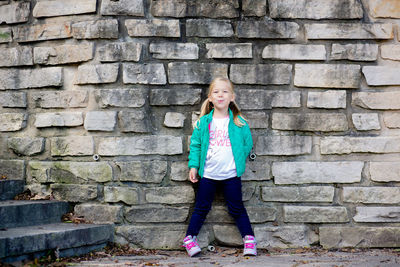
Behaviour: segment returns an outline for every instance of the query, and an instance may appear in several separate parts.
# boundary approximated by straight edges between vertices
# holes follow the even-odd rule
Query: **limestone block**
[[[189,175],[188,162],[186,161],[182,161],[184,162],[172,162],[171,165],[171,170],[170,179],[173,181],[184,181],[188,180]]]
[[[60,39],[64,39],[72,37],[71,28],[71,22],[65,22],[63,23],[55,23],[41,24],[25,26],[20,26],[13,29],[13,39],[18,42],[26,42],[39,41]]]
[[[62,86],[63,82],[63,69],[59,67],[49,67],[51,68],[31,69],[18,69],[12,68],[4,69],[0,69],[0,89],[16,89],[35,88],[55,86]]]
[[[258,84],[265,85],[272,84],[276,85],[289,84],[291,80],[292,66],[288,64],[231,64],[230,71],[230,76],[233,83],[238,84]]]
[[[257,155],[284,155],[288,156],[291,155],[298,155],[311,154],[312,140],[310,136],[284,136],[272,135],[270,136],[259,136],[256,142],[255,151]]]
[[[6,160],[0,159],[0,168],[1,176],[5,176],[7,179],[12,180],[24,180],[25,178],[25,161],[23,160]]]
[[[385,223],[392,222],[400,222],[400,208],[398,207],[356,207],[356,215],[353,217],[354,221],[359,222],[381,222]]]
[[[400,45],[392,45],[388,44],[386,45],[382,45],[380,46],[381,56],[382,58],[387,59],[399,61],[400,59]]]
[[[45,139],[43,138],[20,137],[19,137],[10,137],[12,138],[8,138],[8,146],[12,151],[18,155],[21,155],[30,156],[42,153],[44,150]]]
[[[398,1],[394,0],[368,0],[370,14],[374,17],[377,18],[400,18],[400,12],[399,5]]]
[[[294,22],[288,22],[269,20],[266,19],[262,21],[251,20],[237,21],[236,34],[238,38],[249,38],[272,39],[292,39],[297,37],[300,26]]]
[[[265,0],[243,0],[242,3],[242,10],[244,15],[247,16],[257,16],[261,17],[266,15],[266,11],[267,1]]]
[[[35,115],[35,127],[39,128],[48,127],[70,127],[79,126],[83,125],[83,116],[82,112],[59,112],[57,113],[39,113]]]
[[[0,6],[0,24],[4,23],[6,24],[10,24],[26,22],[28,21],[30,12],[30,2],[14,2],[7,5]]]
[[[277,113],[272,113],[272,129],[285,130],[308,131],[320,131],[324,132],[335,131],[344,131],[348,130],[347,118],[345,114],[337,113],[313,113],[299,114]]]
[[[151,132],[151,122],[146,118],[148,118],[148,114],[143,110],[123,110],[118,113],[118,117],[120,124],[121,132],[128,132],[147,133]]]
[[[222,76],[227,77],[228,69],[228,65],[219,63],[203,63],[181,62],[174,62],[168,64],[168,80],[170,84],[178,84],[182,83],[189,84],[209,84],[215,76]]]
[[[236,101],[243,110],[249,110],[270,109],[274,108],[283,107],[290,108],[301,107],[301,91],[276,91],[272,90],[252,89],[240,89],[236,91],[237,95]]]
[[[107,202],[111,203],[118,202],[123,202],[126,204],[131,205],[138,204],[139,202],[139,195],[138,190],[137,188],[127,187],[109,186],[105,186],[104,189],[104,201]]]
[[[270,163],[263,159],[259,158],[255,159],[257,160],[252,161],[248,161],[246,164],[246,168],[245,172],[242,177],[241,176],[242,181],[262,181],[269,180],[271,179],[270,168]]]
[[[165,70],[163,63],[153,63],[155,64],[149,63],[142,64],[134,63],[123,63],[123,82],[126,84],[160,84],[162,85],[167,83]]]
[[[0,92],[0,107],[2,107],[7,108],[5,107],[14,108],[26,108],[27,106],[27,100],[26,93],[24,92]]]
[[[377,60],[378,54],[378,44],[366,44],[362,43],[352,44],[343,44],[333,43],[331,52],[330,59],[336,60],[340,60],[363,61],[373,61]]]
[[[98,139],[98,153],[105,156],[126,155],[149,155],[153,154],[168,155],[173,155],[182,154],[183,150],[182,137],[169,136],[161,135],[152,135],[148,136],[124,137],[106,137]]]
[[[185,60],[198,59],[199,49],[198,45],[194,43],[150,43],[149,50],[152,54],[153,58],[164,59],[178,59]]]
[[[352,104],[363,108],[370,109],[395,110],[400,109],[400,92],[392,91],[394,92],[356,92],[352,94]]]
[[[184,114],[175,112],[167,112],[164,119],[164,126],[172,128],[182,128],[184,125],[184,121],[186,118]]]
[[[273,187],[262,187],[262,200],[268,202],[333,202],[334,194],[334,187],[330,186],[322,186],[292,187],[277,186]]]
[[[275,221],[276,219],[277,209],[273,207],[263,206],[246,206],[246,209],[248,213],[250,220],[251,223],[262,223],[266,222]]]
[[[94,92],[96,100],[101,108],[114,107],[125,107],[134,108],[143,107],[145,103],[147,98],[147,94],[146,90],[140,89],[99,89]]]
[[[321,139],[320,146],[321,150],[321,154],[339,154],[362,153],[396,153],[400,152],[400,137],[386,136],[384,137],[326,137]]]
[[[189,89],[191,90],[183,89],[150,89],[150,105],[155,106],[183,105],[194,105],[200,103],[201,97],[201,89]]]
[[[71,63],[84,62],[93,59],[93,44],[87,43],[88,44],[72,45],[65,45],[49,47],[34,47],[34,60],[35,64],[52,65],[64,64]]]
[[[302,225],[294,226],[281,226],[277,227],[267,226],[255,226],[254,229],[255,235],[257,238],[258,248],[268,248],[272,247],[277,248],[289,248],[308,247],[315,241],[308,232],[309,232],[308,228]]]
[[[352,203],[375,204],[400,204],[400,187],[343,187],[342,198],[343,202]]]
[[[314,24],[305,24],[306,38],[309,39],[358,39],[362,40],[367,39],[393,39],[393,25],[390,23],[376,23],[372,24],[350,23],[316,23]]]
[[[109,0],[103,0],[101,4],[101,12],[100,10],[101,15],[120,15],[135,16],[139,16],[143,17],[144,15],[144,5],[142,0],[121,0],[117,1]]]
[[[358,19],[363,17],[363,11],[362,4],[356,0],[335,0],[327,1],[322,4],[319,0],[269,0],[269,6],[270,16],[273,18],[288,18],[293,19],[297,18],[304,19]]]
[[[364,66],[362,70],[363,73],[366,79],[368,85],[373,86],[394,85],[400,85],[400,78],[398,74],[400,69],[400,68],[396,67],[376,66]]]
[[[188,4],[186,0],[151,0],[151,4],[150,9],[152,15],[156,17],[173,17],[178,18],[187,16],[187,12],[186,12]]]
[[[295,64],[295,70],[294,85],[300,87],[312,87],[335,88],[358,88],[361,78],[360,67],[359,65],[341,64]]]
[[[68,0],[68,4],[67,6],[63,0],[53,0],[49,1],[41,1],[37,2],[33,10],[33,16],[37,18],[42,17],[52,17],[57,16],[72,15],[90,13],[96,13],[96,4],[97,0]]]
[[[247,119],[248,124],[251,129],[264,129],[268,128],[269,115],[266,112],[262,111],[244,111],[243,114],[245,119]]]
[[[131,223],[149,223],[153,222],[158,223],[185,222],[188,217],[189,213],[189,208],[187,207],[156,206],[153,205],[149,206],[137,206],[133,207],[125,208],[125,212],[124,212],[126,220]]]
[[[399,182],[400,180],[400,166],[399,162],[370,162],[369,167],[370,178],[372,181],[379,182]]]
[[[252,44],[250,43],[208,43],[206,44],[207,54],[207,58],[252,58]]]
[[[308,92],[307,103],[307,107],[310,108],[319,108],[334,109],[341,108],[345,109],[346,107],[346,91],[344,90],[327,90],[325,91],[310,91]]]
[[[212,208],[208,214],[206,218],[205,223],[215,223],[219,224],[226,223],[235,223],[235,222],[228,212],[228,210],[226,206],[219,206],[213,205]]]
[[[71,202],[85,202],[91,200],[96,199],[98,194],[97,191],[97,185],[87,185],[65,184],[52,184],[51,183],[50,188],[55,199],[60,200]]]
[[[142,44],[138,43],[130,42],[126,42],[122,43],[108,43],[99,49],[99,57],[101,62],[105,62],[126,61],[139,61],[142,51]]]
[[[85,21],[74,23],[72,25],[72,34],[74,38],[79,39],[114,39],[118,38],[119,33],[118,28],[118,20],[114,19],[107,19],[105,20]]]
[[[0,62],[0,67],[21,66],[29,65],[33,65],[33,56],[32,49],[31,47],[21,46],[22,47],[6,48],[2,48],[0,51],[0,58],[2,59]]]
[[[225,246],[239,246],[243,245],[243,240],[236,226],[228,225],[221,225],[215,224],[217,225],[213,225],[213,229],[215,237],[215,239],[217,243]]]
[[[400,128],[400,114],[396,112],[387,112],[389,113],[384,113],[384,122],[387,128]]]
[[[94,141],[92,136],[69,136],[67,137],[54,137],[50,138],[51,146],[51,156],[75,156],[94,155]]]
[[[0,132],[17,131],[18,131],[26,127],[27,120],[28,118],[28,114],[24,113],[4,113],[0,114]]]
[[[172,187],[163,187],[145,188],[143,189],[145,193],[145,198],[148,203],[176,204],[183,203],[193,203],[195,198],[194,191],[192,186],[174,186]]]
[[[352,117],[353,124],[357,130],[362,131],[375,130],[379,130],[381,129],[378,115],[377,113],[354,113],[353,112]]]
[[[153,161],[138,161],[120,162],[116,162],[116,164],[119,168],[121,173],[119,179],[121,181],[130,181],[142,183],[160,183],[166,175],[167,171],[167,161],[162,161],[155,160]]]
[[[112,205],[97,204],[85,203],[83,204],[79,204],[74,207],[74,214],[77,216],[82,216],[87,220],[93,223],[122,223],[122,206],[118,205]]]
[[[108,83],[112,83],[117,81],[119,67],[119,63],[111,63],[113,64],[108,64],[86,65],[80,65],[78,68],[75,79],[75,84],[95,84]]]
[[[349,222],[347,211],[346,207],[327,207],[305,206],[284,206],[284,221],[287,222],[317,223],[340,223]]]
[[[7,43],[12,41],[12,32],[10,27],[2,27],[4,28],[0,28],[0,43]]]
[[[87,112],[85,117],[84,128],[88,131],[114,131],[116,124],[117,111],[91,111]]]
[[[158,19],[146,19],[148,20],[140,19],[126,19],[125,22],[125,26],[127,29],[129,36],[134,37],[176,37],[180,37],[180,33],[179,20],[173,19],[164,20]]]
[[[253,183],[249,182],[243,182],[242,185],[242,200],[245,201],[249,201],[253,196],[255,192],[257,186]]]
[[[234,33],[233,32],[233,28],[229,20],[202,19],[186,19],[186,36],[191,37],[232,37]]]
[[[273,44],[275,45],[268,45],[264,47],[262,54],[262,58],[267,59],[290,60],[326,60],[326,50],[324,45],[312,45],[290,44],[277,44],[279,45]]]
[[[298,184],[321,183],[356,183],[361,181],[361,174],[365,162],[353,161],[341,162],[274,162],[272,166],[272,174],[274,177],[275,184]]]
[[[72,108],[87,107],[88,103],[88,92],[85,90],[76,90],[72,91],[58,91],[60,92],[51,91],[31,92],[31,98],[34,102],[36,108]]]

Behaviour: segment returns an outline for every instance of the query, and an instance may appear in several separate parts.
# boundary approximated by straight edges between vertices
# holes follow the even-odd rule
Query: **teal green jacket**
[[[203,177],[204,169],[209,143],[209,125],[212,120],[214,109],[209,114],[202,116],[198,122],[197,120],[196,126],[193,131],[190,144],[189,162],[188,164],[189,168],[196,168],[200,177]],[[241,128],[235,124],[234,124],[232,111],[229,108],[229,115],[230,119],[228,127],[229,136],[230,140],[238,177],[242,176],[245,170],[246,160],[253,146],[252,138],[249,126],[243,118],[239,117],[244,124]]]

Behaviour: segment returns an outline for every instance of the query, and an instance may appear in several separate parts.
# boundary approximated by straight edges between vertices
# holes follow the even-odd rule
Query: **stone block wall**
[[[257,156],[256,161],[249,161],[243,178],[243,196],[260,247],[303,247],[321,245],[327,248],[348,247],[398,247],[400,226],[399,206],[400,200],[400,41],[399,27],[400,9],[397,0],[220,0],[200,1],[178,0],[0,0],[0,174],[10,179],[23,179],[34,194],[52,194],[55,198],[75,203],[75,213],[95,222],[114,222],[117,242],[148,248],[178,248],[185,232],[194,201],[196,186],[187,181],[187,160],[192,124],[205,97],[208,84],[215,75],[228,76],[236,86],[237,102],[250,123]],[[203,246],[211,242],[228,245],[241,245],[240,236],[219,194],[199,237]]]

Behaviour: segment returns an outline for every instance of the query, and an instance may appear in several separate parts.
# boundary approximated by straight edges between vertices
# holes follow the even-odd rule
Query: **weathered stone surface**
[[[72,37],[71,28],[71,24],[68,22],[64,22],[66,23],[43,24],[23,26],[13,28],[13,39],[18,42],[26,42],[39,41],[59,39],[63,39]]]
[[[60,112],[58,113],[40,113],[36,114],[35,122],[34,126],[38,128],[49,127],[71,127],[83,125],[83,117],[82,112]]]
[[[396,112],[390,112],[388,113],[384,113],[384,122],[387,128],[400,128],[400,114]]]
[[[55,199],[60,200],[71,202],[84,202],[95,199],[97,196],[97,186],[95,185],[86,185],[64,184],[52,184],[51,183],[50,188]]]
[[[368,85],[374,86],[393,85],[400,85],[400,78],[398,74],[400,69],[395,67],[377,66],[364,66],[362,70],[363,73],[366,79]]]
[[[353,124],[357,130],[362,131],[375,130],[379,130],[381,129],[378,115],[377,113],[354,113],[353,112],[352,117]]]
[[[333,202],[334,194],[334,187],[330,186],[324,186],[290,187],[274,186],[276,187],[262,187],[262,200],[268,202]]]
[[[327,109],[346,108],[346,91],[344,90],[329,90],[325,91],[308,91],[307,106],[309,108],[325,108]]]
[[[117,202],[123,202],[126,204],[131,205],[138,204],[139,202],[139,196],[138,189],[136,188],[128,187],[106,186],[104,188],[104,201],[112,203]]]
[[[245,172],[242,177],[241,176],[242,181],[260,181],[269,180],[271,179],[270,170],[270,163],[263,159],[257,158],[256,160],[252,161],[248,161],[246,164],[246,168]]]
[[[258,136],[255,148],[256,155],[285,155],[287,156],[292,155],[296,155],[311,154],[312,140],[310,136],[280,136],[272,135],[270,136]]]
[[[50,138],[51,144],[51,156],[77,156],[90,155],[94,154],[94,141],[92,136],[69,136],[67,137],[54,137]]]
[[[68,4],[67,6],[63,0],[53,0],[49,1],[41,1],[37,2],[33,10],[33,16],[37,18],[42,17],[50,17],[59,16],[80,14],[91,13],[96,13],[96,4],[97,0],[68,0]]]
[[[147,94],[146,90],[140,89],[101,89],[94,92],[95,97],[100,107],[104,108],[111,107],[125,107],[134,108],[143,107],[145,103],[147,98]]]
[[[301,106],[301,91],[277,91],[257,89],[240,89],[236,91],[237,95],[236,101],[243,110],[248,110],[269,109],[281,107],[292,108]]]
[[[292,222],[315,223],[342,223],[350,221],[347,214],[347,209],[344,207],[326,207],[304,206],[284,206],[284,222]]]
[[[43,138],[20,137],[10,137],[12,138],[8,138],[8,148],[10,148],[15,153],[19,155],[23,155],[30,156],[42,153],[44,150],[45,139]]]
[[[183,149],[182,138],[178,137],[161,135],[153,136],[122,137],[106,137],[98,139],[98,153],[105,156],[126,155],[148,155],[152,154],[169,155],[183,154]]]
[[[17,69],[13,68],[5,69],[0,69],[0,89],[14,89],[35,88],[55,86],[62,86],[63,80],[63,75],[62,68],[58,67],[49,67],[51,68],[31,69]]]
[[[26,93],[24,92],[0,92],[0,107],[17,108],[26,108],[27,106],[27,100]]]
[[[174,62],[168,64],[168,80],[170,84],[178,84],[182,83],[191,84],[209,84],[215,76],[222,76],[227,77],[228,69],[228,64],[212,63],[203,63],[181,62]]]
[[[91,60],[93,57],[93,44],[87,43],[88,44],[72,45],[67,45],[47,47],[34,47],[34,60],[35,64],[52,65],[72,63],[82,62]]]
[[[153,58],[164,59],[179,59],[184,60],[199,59],[199,46],[195,43],[150,43],[149,50],[152,54]]]
[[[215,239],[218,243],[218,244],[230,246],[239,246],[243,244],[243,240],[236,226],[224,225],[213,225],[213,232],[214,230]]]
[[[400,187],[370,187],[344,187],[342,195],[343,202],[352,203],[375,204],[400,204]]]
[[[5,28],[0,28],[0,43],[7,43],[12,41],[12,32],[10,27],[3,27]]]
[[[200,103],[201,97],[201,89],[192,89],[188,90],[184,89],[151,89],[150,94],[150,105],[157,106],[181,105],[194,105]]]
[[[400,180],[400,166],[399,162],[370,162],[369,168],[370,178],[372,181],[381,182],[399,182]]]
[[[399,5],[398,1],[394,0],[369,0],[368,2],[369,6],[369,10],[371,15],[376,18],[400,18],[400,12]]]
[[[273,207],[265,206],[246,206],[246,209],[248,213],[251,223],[262,223],[276,220],[277,209]]]
[[[242,0],[242,10],[244,15],[247,16],[265,16],[266,14],[267,1],[265,0]]]
[[[155,19],[148,20],[140,19],[125,19],[125,25],[128,31],[128,35],[132,37],[150,37],[154,36],[161,37],[180,37],[180,33],[179,20],[171,19],[167,20]]]
[[[118,15],[139,16],[144,16],[144,5],[142,0],[121,0],[117,1],[109,0],[103,0],[101,4],[101,15]]]
[[[341,44],[333,43],[331,52],[330,59],[337,60],[341,60],[364,61],[373,61],[377,60],[378,54],[378,44],[366,44],[362,43],[352,44]]]
[[[355,183],[361,181],[361,175],[364,164],[364,162],[352,161],[342,162],[274,162],[272,166],[272,174],[274,177],[275,184],[297,184],[320,183]]]
[[[273,18],[288,18],[292,19],[296,18],[309,19],[354,19],[363,17],[363,11],[362,4],[356,0],[333,0],[322,3],[318,0],[287,0],[283,1],[279,0],[269,0],[269,6],[270,16]]]
[[[29,65],[33,65],[33,61],[32,60],[33,56],[32,49],[31,47],[23,46],[19,47],[9,48],[2,48],[0,51],[0,58],[2,59],[0,62],[0,67],[20,66]]]
[[[99,50],[99,57],[101,62],[105,62],[126,61],[139,61],[142,51],[142,44],[138,43],[130,42],[125,42],[123,43],[109,43],[103,46]]]
[[[189,214],[189,207],[180,207],[160,206],[156,206],[152,205],[150,206],[140,206],[130,207],[125,209],[125,218],[131,223],[145,223],[154,222],[158,223],[179,222],[185,222]]]
[[[59,161],[30,161],[29,163],[30,175],[32,180],[39,183],[81,184],[95,182],[99,182],[99,183],[111,181],[113,176],[112,167],[106,162],[81,162]]]
[[[0,6],[0,24],[4,23],[7,24],[12,24],[16,23],[27,22],[29,18],[30,10],[30,2],[15,2],[7,5]]]
[[[219,224],[226,223],[235,223],[235,222],[228,212],[228,210],[226,206],[221,206],[213,205],[212,208],[208,214],[206,218],[205,224],[206,223],[215,223]]]
[[[151,122],[147,119],[145,118],[148,118],[148,114],[143,110],[123,110],[118,113],[118,118],[120,123],[120,127],[122,132],[128,132],[147,133],[151,132]]]
[[[353,217],[354,221],[359,222],[386,222],[384,223],[391,222],[400,222],[400,208],[398,207],[356,207],[356,215]]]
[[[233,83],[238,84],[263,84],[261,85],[274,84],[278,85],[285,84],[289,84],[291,80],[292,65],[286,64],[232,64],[230,68],[230,76]]]
[[[119,65],[117,62],[112,64],[108,64],[86,65],[79,65],[76,76],[75,84],[92,84],[111,83],[116,82],[118,75]]]
[[[172,162],[171,165],[171,172],[170,177],[172,181],[184,181],[188,180],[189,175],[188,162],[186,161],[182,161],[184,162]]]
[[[0,164],[1,176],[5,176],[7,179],[12,180],[24,180],[25,178],[25,164],[24,160],[6,160],[0,159]]]
[[[399,61],[400,59],[400,45],[393,45],[387,44],[389,45],[382,45],[380,46],[381,56],[382,58],[387,59]]]
[[[122,206],[116,205],[110,206],[112,205],[92,204],[86,203],[84,204],[79,204],[74,207],[74,213],[76,216],[80,216],[91,222],[96,223],[122,223]]]
[[[114,131],[116,124],[117,112],[115,111],[89,111],[91,112],[87,112],[85,117],[84,128],[89,131]]]
[[[229,20],[225,20],[203,19],[187,19],[186,22],[186,36],[191,37],[227,37],[231,37],[234,35],[232,26]]]
[[[314,113],[298,114],[276,113],[272,113],[272,129],[285,130],[313,131],[320,131],[324,132],[333,131],[344,131],[348,130],[347,118],[345,114],[337,113]]]
[[[400,233],[400,227],[319,227],[320,243],[324,248],[331,248],[358,247],[369,248],[380,247],[384,248],[391,247],[399,247],[400,242],[398,237]]]
[[[186,0],[151,0],[151,4],[150,11],[151,9],[151,14],[156,17],[177,17],[175,18],[183,17],[187,16],[187,6],[188,4]]]
[[[72,25],[72,34],[74,38],[79,39],[114,39],[118,38],[119,33],[118,28],[118,20],[114,19],[108,19],[106,20],[86,21],[74,23]]]
[[[292,60],[326,60],[326,50],[324,45],[312,45],[290,44],[281,44],[279,45],[268,45],[264,47],[262,54],[262,58],[267,59]]]
[[[207,52],[206,56],[208,57],[206,58],[252,58],[252,44],[250,43],[207,43],[206,46]]]
[[[294,22],[283,22],[265,19],[264,21],[254,21],[250,20],[242,21],[238,21],[237,25],[236,32],[237,37],[242,38],[250,38],[273,39],[292,39],[297,37],[300,26]]]
[[[360,65],[338,64],[295,64],[295,70],[294,85],[300,87],[312,87],[335,88],[358,88],[359,86],[361,76],[360,69]]]
[[[390,23],[379,24],[379,23],[372,24],[350,23],[317,23],[313,24],[305,24],[306,36],[307,39],[358,39],[362,40],[367,39],[393,39],[393,25]]]
[[[362,153],[396,153],[400,152],[400,137],[386,136],[388,137],[348,137],[330,137],[322,138],[320,146],[321,148],[321,154],[339,154]]]
[[[143,183],[160,183],[166,175],[167,171],[167,161],[160,161],[154,160],[156,161],[140,161],[120,162],[116,162],[116,164],[119,168],[121,173],[119,179],[121,181],[131,181]]]
[[[167,84],[165,69],[163,64],[159,64],[155,63],[154,64],[148,63],[143,64],[131,63],[123,63],[123,82],[126,84]]]
[[[400,92],[392,91],[394,92],[356,92],[352,94],[352,105],[354,105],[369,109],[395,110],[400,109]]]
[[[250,128],[253,129],[264,129],[268,128],[269,115],[266,112],[262,111],[245,111],[244,113],[243,111],[244,117],[245,118],[246,118]]]
[[[254,183],[247,182],[243,182],[242,185],[242,200],[245,201],[249,201],[253,196],[255,192],[256,186]]]
[[[176,112],[167,112],[164,119],[164,126],[172,128],[182,128],[184,125],[184,121],[186,118],[184,114]]]
[[[149,203],[177,204],[180,203],[193,203],[195,195],[194,196],[194,191],[192,186],[175,186],[171,187],[166,187],[144,188],[146,201]]]
[[[75,90],[73,91],[64,91],[56,92],[52,91],[32,92],[31,94],[31,98],[34,102],[36,108],[70,108],[87,107],[88,103],[88,92],[84,90]]]
[[[26,123],[28,116],[28,114],[22,113],[4,113],[0,114],[0,132],[17,131],[18,131],[26,127]]]

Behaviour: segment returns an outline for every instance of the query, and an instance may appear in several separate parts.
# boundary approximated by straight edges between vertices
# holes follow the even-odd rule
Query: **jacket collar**
[[[207,121],[209,123],[210,123],[213,117],[214,109],[212,109],[209,114],[206,115]],[[234,120],[233,119],[233,113],[229,107],[228,109],[230,121]]]

